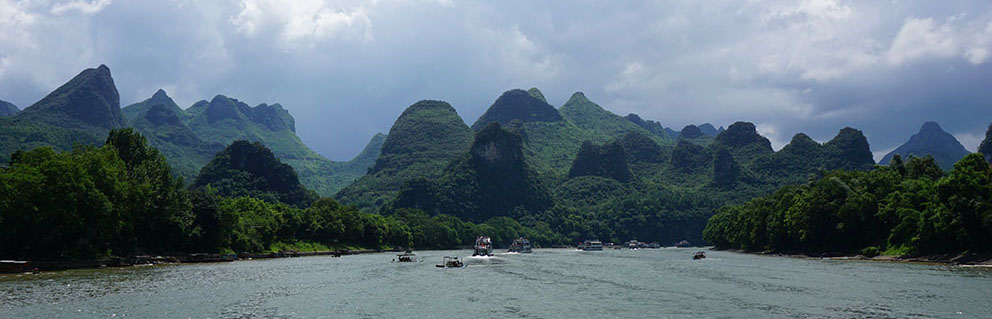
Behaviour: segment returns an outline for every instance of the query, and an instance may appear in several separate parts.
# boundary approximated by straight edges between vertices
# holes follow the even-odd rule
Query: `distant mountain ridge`
[[[46,146],[62,151],[71,150],[74,144],[91,145],[103,145],[110,129],[132,126],[166,157],[175,172],[190,182],[216,153],[235,140],[261,141],[285,162],[294,167],[305,185],[327,197],[365,173],[370,162],[366,157],[378,155],[378,149],[367,150],[357,162],[333,162],[311,150],[295,135],[295,119],[279,104],[263,104],[253,107],[234,99],[219,95],[209,102],[201,101],[186,110],[181,109],[163,90],[159,90],[146,100],[121,108],[117,89],[108,67],[101,64],[98,68],[86,69],[34,104],[10,116],[0,117],[0,163],[7,163],[12,152]]]
[[[923,124],[918,132],[911,136],[909,140],[884,156],[878,164],[888,165],[895,154],[899,154],[904,159],[908,159],[909,156],[924,157],[928,155],[933,156],[941,168],[946,171],[949,171],[957,161],[971,153],[965,149],[963,145],[952,135],[944,131],[936,122],[928,121]]]
[[[0,100],[0,117],[8,116],[13,115],[18,112],[21,110],[15,106],[17,105],[15,105],[6,101]]]

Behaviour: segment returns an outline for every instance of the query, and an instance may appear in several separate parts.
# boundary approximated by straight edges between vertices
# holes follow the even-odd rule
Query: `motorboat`
[[[515,240],[511,244],[508,249],[508,252],[525,253],[532,253],[532,247],[528,239],[520,237]]]
[[[465,266],[464,264],[458,257],[454,256],[447,256],[443,257],[443,262],[444,263],[436,265],[436,267],[441,268],[460,268]]]
[[[398,254],[396,259],[395,260],[395,261],[402,262],[416,262],[417,260],[416,255],[410,250],[406,250],[403,254]]]
[[[479,236],[476,240],[473,252],[473,256],[493,256],[493,251],[492,242],[489,236]]]
[[[689,247],[692,245],[686,240],[682,240],[675,244],[676,247]]]
[[[627,244],[627,248],[631,250],[635,250],[639,248],[639,242],[635,239],[628,241]]]
[[[700,251],[699,251],[695,253],[692,258],[693,260],[704,259],[706,258],[705,253],[706,252]]]
[[[581,244],[579,245],[579,249],[585,251],[602,251],[603,249],[603,244],[601,241],[597,240],[586,240]]]

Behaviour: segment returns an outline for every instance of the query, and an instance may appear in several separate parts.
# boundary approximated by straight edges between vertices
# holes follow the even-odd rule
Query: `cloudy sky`
[[[124,105],[138,102],[163,87],[183,107],[221,93],[252,104],[279,102],[296,118],[298,135],[312,148],[335,161],[353,157],[375,132],[385,132],[404,108],[423,98],[449,101],[469,125],[506,89],[537,87],[558,107],[576,90],[617,114],[636,113],[675,129],[706,121],[722,127],[739,120],[754,122],[777,150],[798,131],[824,142],[846,125],[864,130],[877,157],[905,141],[925,120],[935,120],[974,152],[992,119],[992,3],[986,1],[621,1],[329,1],[183,0],[161,1],[120,0],[24,1],[0,0],[0,98],[25,108],[85,68],[106,64],[111,68]]]

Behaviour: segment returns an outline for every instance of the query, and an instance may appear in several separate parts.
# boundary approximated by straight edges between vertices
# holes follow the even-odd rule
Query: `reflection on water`
[[[690,260],[695,249],[654,249],[583,252],[566,249],[536,250],[531,254],[498,254],[487,257],[470,257],[471,251],[418,251],[422,263],[394,263],[392,253],[340,257],[319,257],[242,261],[227,263],[79,270],[28,275],[0,275],[0,318],[120,317],[220,318],[405,317],[424,318],[447,317],[620,318],[775,317],[980,318],[992,313],[992,273],[991,269],[919,264],[787,258],[709,251],[705,260]],[[465,268],[436,268],[443,256],[464,256]]]

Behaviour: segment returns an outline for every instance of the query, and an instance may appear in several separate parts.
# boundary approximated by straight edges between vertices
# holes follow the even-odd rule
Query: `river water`
[[[582,252],[569,249],[539,249],[531,254],[498,254],[493,257],[467,257],[471,251],[418,251],[420,263],[392,263],[395,253],[369,254],[336,258],[328,256],[242,261],[227,263],[172,265],[63,271],[29,275],[0,275],[0,318],[464,318],[962,318],[992,318],[992,269],[873,261],[803,259],[707,251],[707,259],[692,261],[693,249],[671,248]],[[446,255],[462,256],[468,267],[443,269],[434,267]]]

